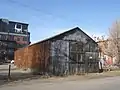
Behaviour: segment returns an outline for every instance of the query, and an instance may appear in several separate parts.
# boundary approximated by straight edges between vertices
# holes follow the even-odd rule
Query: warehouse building
[[[77,27],[75,28],[74,28],[65,32],[55,36],[42,41],[38,42],[16,51],[15,54],[15,65],[20,68],[22,68],[29,69],[33,71],[37,71],[42,73],[46,73],[54,75],[58,75],[73,74],[78,74],[94,72],[98,72],[98,60],[99,52],[97,43],[90,37],[84,32],[79,28]]]

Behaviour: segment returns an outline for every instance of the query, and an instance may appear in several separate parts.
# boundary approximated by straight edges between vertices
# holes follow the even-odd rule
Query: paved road
[[[8,70],[8,65],[10,64],[3,64],[1,65],[0,66],[0,71],[3,70]],[[11,69],[15,69],[16,67],[15,68],[14,64],[11,64]]]
[[[21,84],[10,86],[5,86],[0,88],[0,90],[120,90],[120,77],[109,77],[111,78],[97,79],[96,79],[84,81],[76,80],[78,81],[70,81],[58,82],[54,82],[44,83],[46,82],[41,83],[41,81],[39,84],[39,80],[35,80]]]
[[[4,65],[0,65],[0,86],[3,81],[4,80],[8,78],[8,71],[9,73],[8,66],[10,64],[2,64]],[[27,74],[28,72],[16,69],[16,68],[12,63],[11,65],[11,69],[10,73],[11,71],[11,76],[15,78],[15,76],[17,80],[17,77],[22,76],[24,75],[22,74]],[[19,78],[18,77],[18,79],[19,79]]]
[[[14,74],[14,72],[18,73],[18,70],[14,71],[16,70],[13,70],[17,68],[13,65],[15,64],[3,64],[4,65],[0,65],[0,76],[3,75],[7,75],[8,74],[9,66],[10,65],[11,65],[11,72],[13,72]]]

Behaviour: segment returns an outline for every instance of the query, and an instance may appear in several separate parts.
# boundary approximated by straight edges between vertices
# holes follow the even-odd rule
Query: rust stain
[[[20,49],[16,51],[15,52],[14,58],[15,62],[15,65],[19,68],[39,68],[41,70],[45,70],[47,67],[49,63],[50,51],[50,41],[46,41],[44,42],[35,44],[24,48]]]

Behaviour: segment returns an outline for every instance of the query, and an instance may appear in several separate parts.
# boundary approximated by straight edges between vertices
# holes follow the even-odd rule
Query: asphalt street
[[[5,86],[0,88],[0,90],[120,90],[120,77],[108,77],[110,78],[95,79],[87,80],[83,81],[85,80],[82,81],[78,80],[74,81],[70,81],[56,82],[50,82],[44,83],[46,82],[41,83],[41,82],[39,83],[40,80],[32,80],[22,84],[18,84],[17,86],[17,84],[8,86],[8,85]]]

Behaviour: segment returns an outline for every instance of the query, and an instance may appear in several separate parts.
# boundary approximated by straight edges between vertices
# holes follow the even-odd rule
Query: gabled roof
[[[68,33],[78,30],[85,34],[87,36],[94,42],[97,44],[91,37],[84,32],[78,27],[76,27],[74,28],[69,30],[59,34],[49,38],[43,40],[36,43],[34,43],[28,46],[32,46],[36,44],[41,43],[46,41],[55,39],[55,38],[63,36],[67,34]]]

